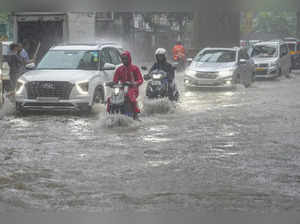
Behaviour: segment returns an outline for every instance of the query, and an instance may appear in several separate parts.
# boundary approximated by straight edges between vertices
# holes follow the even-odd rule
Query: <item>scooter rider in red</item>
[[[143,81],[144,81],[141,73],[139,68],[135,65],[132,64],[132,59],[130,53],[126,50],[121,56],[121,58],[123,65],[118,68],[115,73],[113,80],[114,83],[118,83],[120,81],[121,83],[130,82],[132,85],[129,87],[127,95],[131,102],[132,102],[134,111],[133,119],[138,119],[138,113],[140,113],[140,109],[138,107],[137,103],[137,99],[139,95],[139,86],[142,85]]]

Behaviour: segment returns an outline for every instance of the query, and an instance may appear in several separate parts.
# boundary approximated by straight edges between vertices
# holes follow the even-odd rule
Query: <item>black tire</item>
[[[89,115],[91,113],[92,109],[92,107],[88,105],[84,105],[86,106],[80,106],[79,111],[79,115],[84,115],[82,116],[86,115]]]
[[[252,83],[256,81],[256,76],[255,71],[252,75]]]
[[[25,116],[26,115],[26,111],[22,105],[20,104],[22,103],[16,103],[16,115],[19,116]]]
[[[282,75],[282,69],[280,68],[278,73],[278,77],[281,77]]]
[[[238,74],[235,79],[234,82],[236,84],[240,84],[241,83],[240,74]]]

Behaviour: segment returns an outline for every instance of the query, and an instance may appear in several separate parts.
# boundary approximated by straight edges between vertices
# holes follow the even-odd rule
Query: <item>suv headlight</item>
[[[195,76],[197,73],[197,71],[195,71],[187,69],[185,72],[186,75],[191,76]]]
[[[279,67],[279,63],[277,62],[271,62],[269,65],[269,67]]]
[[[88,94],[89,86],[89,81],[85,80],[87,81],[81,81],[76,83],[76,86],[79,93],[84,95]]]
[[[233,77],[234,70],[223,70],[225,71],[220,71],[219,73],[219,77],[220,75],[223,79],[223,77],[230,78],[232,75]]]
[[[24,81],[20,79],[18,81],[17,79],[16,87],[15,92],[16,90],[16,95],[17,95],[21,94],[25,86],[25,81]]]

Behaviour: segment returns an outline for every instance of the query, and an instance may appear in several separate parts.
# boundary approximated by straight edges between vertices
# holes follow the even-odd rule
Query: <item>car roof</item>
[[[205,50],[228,50],[231,51],[229,50],[234,51],[241,49],[240,47],[228,48],[214,48],[209,47],[202,49]]]
[[[55,46],[51,47],[50,51],[51,50],[100,50],[105,47],[114,47],[120,49],[122,49],[122,46],[118,44],[113,42],[99,43],[82,43],[78,42],[80,43],[65,43],[59,44]]]
[[[258,46],[269,45],[274,45],[284,43],[280,41],[271,40],[273,41],[267,41],[261,42],[254,44],[254,46]]]

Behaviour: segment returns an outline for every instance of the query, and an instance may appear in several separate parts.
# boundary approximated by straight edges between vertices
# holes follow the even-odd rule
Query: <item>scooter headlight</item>
[[[21,94],[25,86],[25,81],[24,81],[20,79],[18,81],[17,79],[16,87],[15,91],[16,89],[16,95],[17,95]]]
[[[120,93],[120,88],[115,88],[114,90],[114,94],[117,95]]]
[[[162,78],[162,74],[153,74],[152,78],[153,76],[153,79],[161,79]]]

